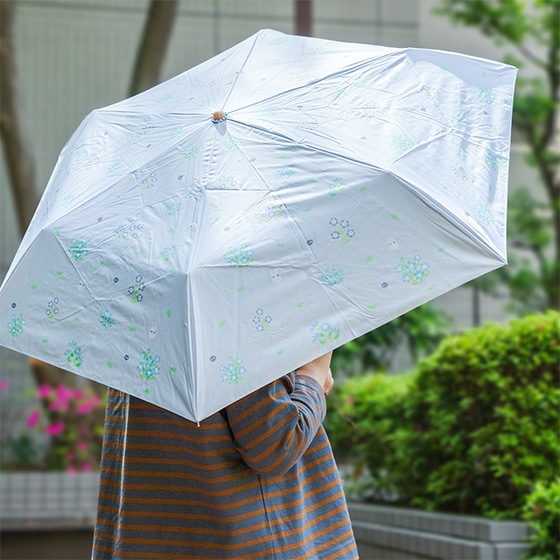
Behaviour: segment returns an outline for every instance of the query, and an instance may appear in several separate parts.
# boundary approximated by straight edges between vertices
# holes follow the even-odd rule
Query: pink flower
[[[87,448],[87,443],[82,441],[79,441],[77,445],[79,451],[85,451]]]
[[[27,426],[31,428],[32,428],[36,427],[39,422],[41,414],[40,413],[39,409],[34,409],[28,417],[26,421]]]
[[[80,400],[84,398],[84,393],[82,390],[78,389],[77,388],[74,392],[74,395],[73,395],[76,400]]]
[[[46,435],[56,436],[61,434],[64,430],[64,424],[61,420],[57,422],[53,423],[46,426],[45,431]]]
[[[87,401],[82,403],[76,408],[76,413],[79,415],[83,415],[87,414],[92,411],[92,406],[90,402]]]
[[[92,470],[91,465],[89,462],[86,462],[82,463],[82,471],[84,471],[88,472]]]
[[[61,410],[62,411],[67,411],[69,407],[68,405],[68,401],[63,401],[59,399],[54,399],[49,405],[49,409],[53,411]]]
[[[0,392],[2,392],[7,391],[9,387],[9,383],[8,380],[4,379],[0,379]]]
[[[75,466],[69,465],[68,467],[67,465],[66,472],[68,473],[72,473],[72,474],[77,472],[77,470]]]
[[[59,385],[56,390],[57,398],[66,407],[68,406],[68,402],[73,396],[74,392],[72,388],[61,385]]]
[[[66,459],[69,461],[71,461],[75,459],[75,457],[76,457],[74,452],[68,452],[66,456]]]
[[[39,398],[43,399],[49,397],[51,392],[51,387],[47,384],[42,384],[37,390],[37,394]]]

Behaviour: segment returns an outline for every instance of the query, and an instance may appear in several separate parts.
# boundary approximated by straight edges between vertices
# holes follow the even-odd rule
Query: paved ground
[[[74,531],[40,531],[32,532],[24,531],[4,532],[0,533],[0,560],[87,560],[91,559],[92,530],[76,530]]]

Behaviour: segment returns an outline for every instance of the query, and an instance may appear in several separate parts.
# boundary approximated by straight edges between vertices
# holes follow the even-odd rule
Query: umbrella
[[[287,35],[265,29],[219,55],[143,93],[89,114],[64,147],[33,219],[1,287],[0,344],[126,392],[197,421],[305,363],[474,278],[506,264],[506,199],[513,88],[516,70],[505,64],[453,53],[413,48],[398,49]]]

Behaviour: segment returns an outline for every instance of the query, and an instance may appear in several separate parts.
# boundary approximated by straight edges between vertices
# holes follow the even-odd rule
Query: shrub
[[[329,412],[325,423],[336,456],[354,467],[348,478],[347,494],[359,493],[360,497],[367,497],[379,501],[395,499],[396,487],[394,476],[397,471],[387,467],[399,460],[401,448],[396,444],[405,421],[405,396],[413,378],[409,375],[400,375],[372,374],[367,376],[351,378],[339,387],[335,385],[335,389],[329,397]],[[370,474],[367,478],[363,476],[366,471]]]
[[[551,312],[515,320],[506,325],[491,324],[446,338],[429,358],[422,360],[401,399],[370,394],[378,389],[374,382],[352,380],[339,390],[340,400],[335,401],[329,424],[335,452],[340,453],[341,441],[367,463],[376,489],[375,497],[396,492],[400,503],[424,509],[483,515],[498,518],[520,518],[526,498],[536,481],[550,482],[557,476],[559,447],[558,418],[560,395],[558,380],[560,313]],[[342,427],[344,419],[349,426]]]
[[[560,478],[548,483],[538,482],[531,494],[527,497],[523,512],[523,516],[533,528],[534,532],[530,537],[530,547],[526,558],[533,560],[557,560],[560,556]]]

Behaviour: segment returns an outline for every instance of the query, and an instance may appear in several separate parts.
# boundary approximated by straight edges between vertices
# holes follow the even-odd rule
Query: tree
[[[506,61],[520,68],[514,101],[513,126],[528,144],[529,153],[525,160],[536,169],[546,192],[546,202],[534,196],[535,188],[525,188],[511,195],[510,202],[508,237],[518,253],[510,257],[511,264],[478,283],[481,289],[488,291],[495,289],[498,281],[505,282],[518,312],[539,311],[547,308],[560,309],[560,183],[557,121],[560,98],[560,0],[534,0],[530,2],[518,0],[441,0],[435,12],[458,23],[478,28],[486,35],[495,39],[498,44],[505,44],[515,48],[517,54],[508,56]],[[538,72],[537,78],[524,71],[531,67]]]
[[[23,237],[39,201],[39,189],[34,171],[35,167],[32,147],[25,137],[25,126],[19,101],[19,91],[14,30],[14,21],[16,14],[16,0],[0,0],[0,94],[2,101],[0,105],[0,132],[20,233]],[[147,14],[146,22],[141,39],[129,93],[131,95],[155,85],[159,80],[160,73],[175,17],[178,0],[151,0]],[[55,385],[62,382],[73,387],[78,381],[82,384],[87,383],[99,393],[104,392],[104,388],[93,382],[88,382],[70,373],[36,360],[31,360],[32,371],[37,385],[48,384]]]

